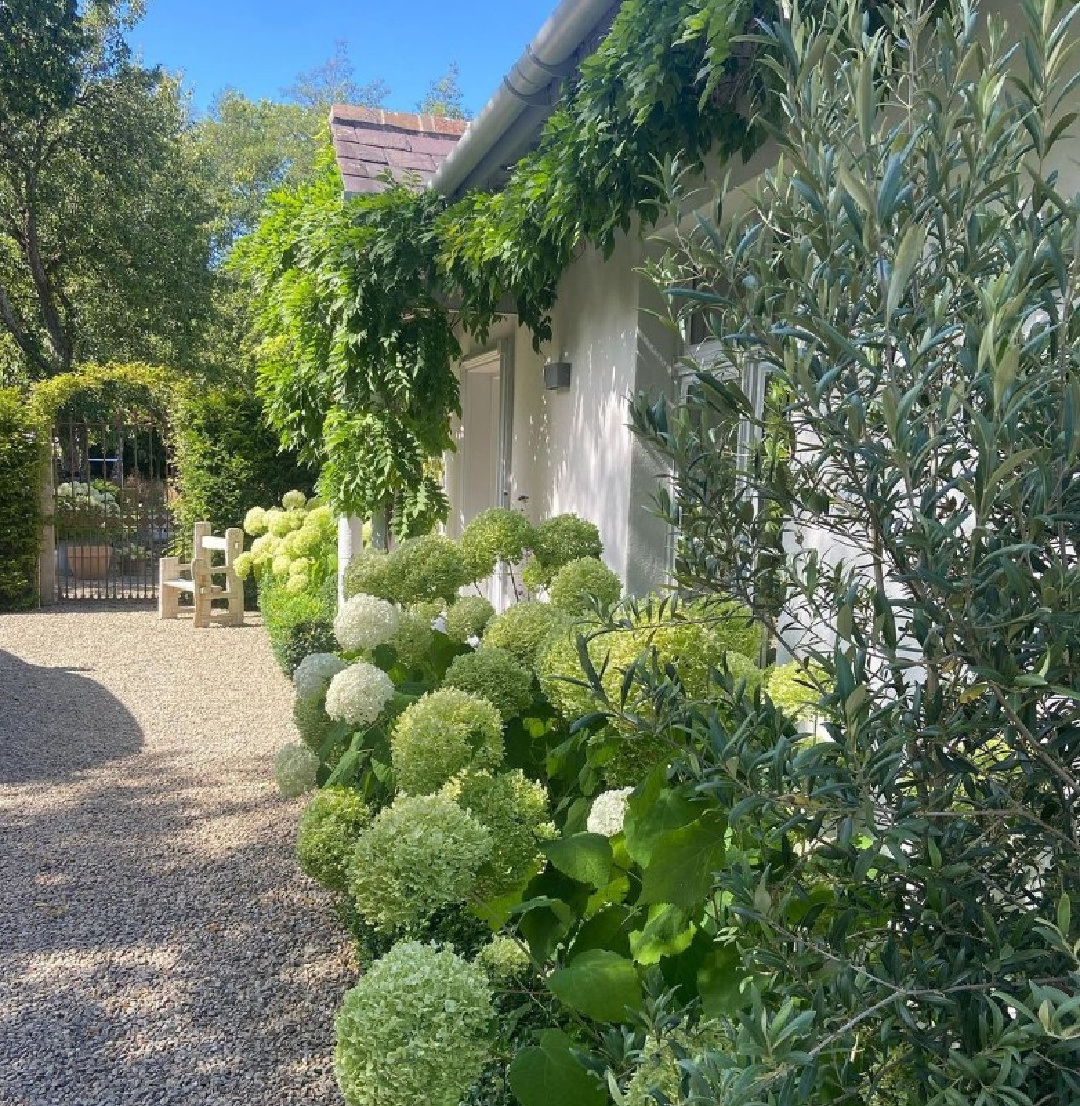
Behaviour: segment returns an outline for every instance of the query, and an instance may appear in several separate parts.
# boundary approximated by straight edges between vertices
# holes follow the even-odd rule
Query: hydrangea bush
[[[502,762],[504,754],[501,718],[496,708],[487,700],[459,689],[445,687],[428,694],[406,708],[396,721],[390,735],[392,761],[398,786],[407,793],[422,795],[436,791],[452,777],[466,767],[496,767]]]
[[[523,714],[533,702],[533,675],[521,666],[512,655],[502,649],[486,647],[476,652],[455,657],[445,674],[444,685],[473,693],[493,704],[505,721]]]
[[[599,558],[604,550],[598,529],[595,525],[572,514],[564,514],[547,519],[536,526],[532,541],[532,558],[526,567],[524,578],[525,583],[534,590],[549,585],[556,571],[572,561],[584,557]]]
[[[281,795],[287,798],[294,798],[316,787],[316,776],[319,766],[319,760],[315,753],[304,744],[291,743],[281,747],[274,760],[274,773]]]
[[[435,633],[431,625],[432,620],[410,609],[400,613],[397,630],[388,643],[394,650],[401,663],[410,669],[420,668],[428,662],[435,643]]]
[[[375,928],[388,933],[416,931],[440,908],[467,900],[473,891],[477,870],[492,856],[491,833],[449,797],[439,794],[422,796],[400,796],[382,812],[360,838],[350,861],[348,891],[361,915]]]
[[[409,941],[399,943],[366,970],[354,988],[347,992],[336,1020],[335,1073],[348,1106],[458,1106],[493,1052],[493,1011],[491,987],[483,970],[462,960],[452,950]]]
[[[464,528],[461,539],[461,548],[472,580],[482,580],[493,573],[498,562],[513,565],[521,561],[533,541],[533,527],[523,514],[504,508],[491,508],[474,517]]]
[[[358,726],[370,725],[375,722],[394,693],[394,684],[384,671],[367,662],[359,661],[338,673],[331,679],[326,696],[326,712],[332,719]]]
[[[362,832],[371,822],[372,812],[359,794],[354,790],[342,788],[327,788],[315,793],[298,820],[297,854],[301,869],[329,890],[344,894],[347,889],[347,876],[352,854]]]
[[[617,603],[622,593],[622,585],[619,577],[598,558],[582,557],[570,561],[556,572],[549,587],[550,604],[573,616],[583,616],[594,612],[598,608],[605,613]]]

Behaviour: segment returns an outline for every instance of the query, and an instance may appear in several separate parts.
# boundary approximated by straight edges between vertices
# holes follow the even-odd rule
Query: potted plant
[[[70,572],[76,579],[99,579],[106,575],[111,561],[110,530],[119,521],[120,509],[114,494],[86,482],[72,481],[63,483],[57,488],[55,521],[57,538],[61,545],[61,570]]]

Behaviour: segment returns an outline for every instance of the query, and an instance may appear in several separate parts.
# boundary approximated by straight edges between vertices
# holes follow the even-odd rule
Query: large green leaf
[[[668,904],[661,904],[650,907],[644,927],[630,933],[629,938],[633,960],[642,965],[656,965],[663,957],[677,955],[685,951],[693,940],[697,927],[689,918],[687,911],[681,907]]]
[[[650,850],[650,860],[644,872],[640,900],[642,904],[669,903],[693,909],[700,907],[711,893],[714,875],[724,862],[726,824],[722,818],[711,812],[708,816],[662,835]]]
[[[549,989],[566,1004],[581,1013],[598,1021],[617,1022],[625,1019],[627,1006],[635,1010],[643,998],[637,972],[632,962],[614,952],[603,949],[594,949],[581,954],[564,967],[554,972],[548,980]]]
[[[653,851],[661,838],[670,831],[681,828],[697,820],[702,814],[702,805],[691,801],[666,784],[666,769],[659,769],[652,774],[637,794],[630,797],[623,829],[627,851],[633,860],[644,866],[650,862]]]
[[[563,837],[545,844],[542,849],[555,868],[579,882],[589,884],[599,889],[604,887],[611,881],[612,851],[609,840],[602,835],[591,833],[580,833],[567,837]]]
[[[509,1070],[509,1082],[514,1095],[523,1106],[606,1106],[610,1100],[599,1082],[575,1058],[571,1051],[574,1042],[560,1030],[546,1030],[540,1034],[540,1046],[522,1049],[516,1056]]]

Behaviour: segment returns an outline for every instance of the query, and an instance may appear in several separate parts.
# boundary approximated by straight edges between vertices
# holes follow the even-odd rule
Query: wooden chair
[[[162,557],[159,566],[159,619],[176,619],[180,613],[180,594],[192,594],[195,628],[208,628],[213,620],[231,626],[242,626],[244,619],[243,583],[236,574],[235,563],[243,549],[243,531],[239,528],[229,528],[223,537],[212,535],[209,522],[197,522],[194,528],[193,556],[190,564],[184,564],[176,557]],[[214,600],[227,600],[226,609],[217,609],[212,606]],[[215,556],[223,553],[223,560],[215,564]]]

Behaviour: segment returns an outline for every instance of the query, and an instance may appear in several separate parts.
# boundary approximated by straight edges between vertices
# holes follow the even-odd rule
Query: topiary
[[[533,703],[533,675],[520,665],[511,654],[501,649],[493,647],[455,657],[444,676],[444,687],[455,687],[481,697],[492,703],[505,721],[523,714]]]
[[[391,753],[397,785],[409,794],[428,794],[437,790],[453,776],[468,766],[497,767],[503,759],[502,719],[492,703],[469,693],[448,686],[426,695],[409,706],[397,720],[390,735]]]
[[[526,582],[530,587],[549,584],[555,573],[562,567],[575,559],[585,557],[600,558],[603,548],[598,529],[595,525],[572,514],[564,514],[547,519],[535,528],[532,543],[533,558],[528,565],[529,578]]]
[[[467,900],[473,891],[477,872],[492,854],[491,833],[446,795],[399,796],[390,807],[383,810],[358,841],[350,862],[347,890],[360,913],[377,929],[388,933],[417,931],[438,909]]]
[[[297,855],[301,869],[329,890],[346,893],[348,866],[360,834],[372,821],[372,812],[357,791],[343,788],[327,788],[316,793],[302,813],[298,824]]]
[[[525,516],[509,509],[496,507],[483,511],[466,525],[461,535],[461,549],[472,580],[481,580],[491,575],[499,561],[508,564],[517,564],[533,542],[533,528]]]
[[[502,773],[470,770],[462,773],[446,784],[442,793],[449,796],[490,831],[493,845],[491,855],[477,871],[474,895],[483,902],[522,888],[545,865],[540,843],[558,836],[548,810],[548,793],[541,783],[526,778],[520,769]]]
[[[622,593],[622,584],[618,576],[600,560],[592,557],[581,557],[567,563],[554,574],[549,590],[551,604],[572,616],[582,616],[592,613],[598,607],[603,613],[611,609],[618,601]]]
[[[525,668],[535,672],[538,651],[552,633],[560,629],[569,629],[571,621],[566,613],[548,603],[536,601],[526,601],[514,605],[490,621],[485,629],[482,649],[497,647],[509,653]]]
[[[446,635],[457,644],[463,644],[473,637],[480,638],[496,612],[488,599],[478,596],[466,596],[457,600],[446,612]]]
[[[483,971],[448,950],[412,941],[399,943],[372,965],[345,996],[335,1021],[337,1041],[334,1060],[335,1072],[347,1106],[458,1106],[492,1054],[493,1009],[491,988]]]

